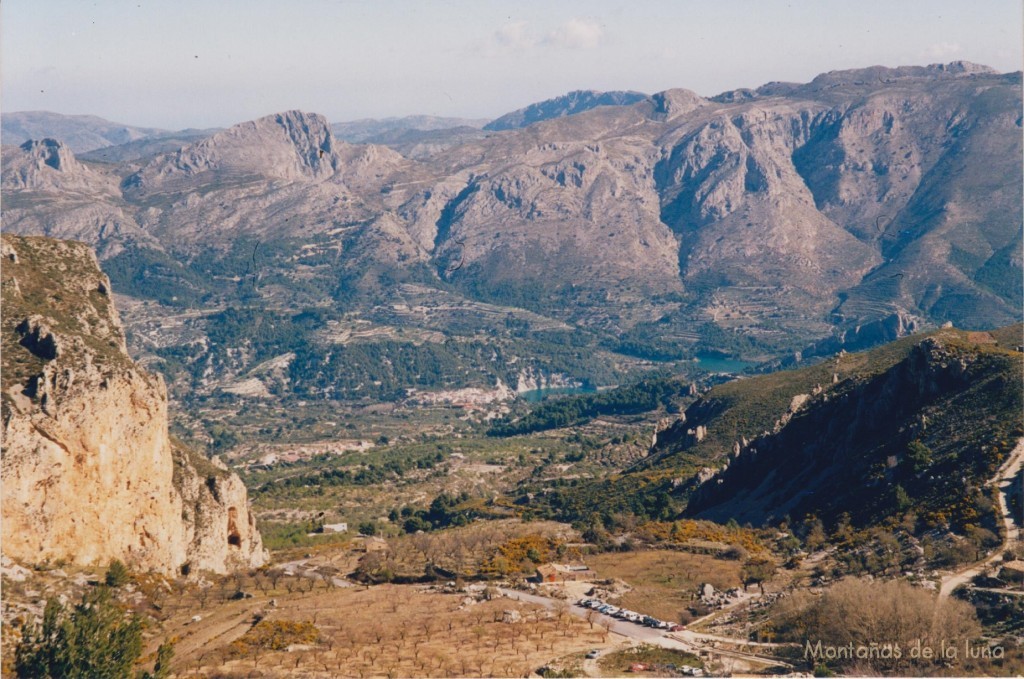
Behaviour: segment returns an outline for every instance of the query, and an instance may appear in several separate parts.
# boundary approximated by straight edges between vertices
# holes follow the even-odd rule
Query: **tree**
[[[116,559],[112,559],[109,564],[105,576],[105,582],[107,586],[116,588],[128,583],[130,579],[130,574],[128,569],[122,561]]]
[[[758,558],[749,560],[741,569],[740,576],[745,588],[751,584],[758,584],[762,596],[764,593],[763,583],[768,580],[774,575],[775,569],[775,563],[765,558]]]
[[[158,647],[156,660],[154,665],[154,669],[152,673],[144,672],[140,675],[140,679],[166,679],[170,674],[170,663],[174,654],[174,645],[170,642],[164,642]]]
[[[808,551],[812,552],[824,545],[827,539],[823,523],[819,518],[809,516],[804,522],[804,526],[806,533],[804,543]]]
[[[907,447],[904,459],[904,464],[907,471],[911,474],[919,474],[930,466],[932,462],[932,451],[918,439],[910,442]]]
[[[84,594],[81,602],[69,610],[55,598],[47,601],[41,625],[34,625],[26,631],[15,652],[15,672],[20,677],[66,677],[70,678],[107,677],[118,679],[131,677],[132,667],[142,652],[142,632],[140,620],[135,615],[128,615],[112,598],[108,587],[100,587]]]
[[[1000,538],[990,530],[971,524],[965,526],[965,533],[968,540],[975,550],[975,560],[980,560],[988,549],[1000,545]]]
[[[612,619],[605,617],[603,617],[599,620],[599,624],[602,629],[602,633],[603,639],[606,642],[610,633],[614,623]]]
[[[903,512],[910,508],[913,504],[913,502],[906,490],[900,484],[896,484],[893,489],[893,498],[897,511]]]
[[[359,528],[358,529],[361,534],[368,536],[372,536],[376,535],[377,531],[377,527],[375,523],[371,521],[367,521],[359,524]]]

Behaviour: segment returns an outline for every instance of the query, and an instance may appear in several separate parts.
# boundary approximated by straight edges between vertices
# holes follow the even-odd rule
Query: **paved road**
[[[648,643],[686,650],[678,641],[667,639],[661,630],[643,626],[609,616],[597,613],[594,622],[600,624],[601,620],[610,622],[610,631],[625,637]],[[499,588],[502,594],[510,598],[537,604],[553,609],[557,600],[547,597],[504,588]],[[572,603],[568,609],[570,613],[580,618],[586,619],[591,610]],[[670,642],[666,644],[660,643],[666,640]]]
[[[779,666],[791,669],[792,665],[778,660],[770,659],[740,651],[725,650],[711,646],[708,642],[715,641],[752,646],[780,646],[776,644],[754,644],[741,639],[701,634],[687,630],[667,635],[660,630],[639,625],[597,613],[597,621],[605,620],[610,622],[610,630],[619,635],[653,645],[684,651],[699,655],[702,651],[721,656],[757,663],[758,665]],[[551,598],[503,588],[499,588],[502,594],[510,598],[537,604],[553,609],[557,600]],[[568,610],[572,614],[585,619],[591,610],[571,603]]]

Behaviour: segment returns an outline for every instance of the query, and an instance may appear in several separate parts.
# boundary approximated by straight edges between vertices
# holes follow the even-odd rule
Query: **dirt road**
[[[1024,466],[1024,439],[1021,439],[995,476],[988,484],[997,486],[999,491],[997,495],[1006,533],[1006,542],[989,557],[982,562],[950,575],[943,579],[939,593],[939,597],[947,597],[958,587],[969,582],[993,563],[1002,560],[1004,549],[1009,545],[1018,543],[1021,537],[1021,527],[1022,519],[1013,515],[1008,507],[1007,496],[1011,490],[1015,478]]]

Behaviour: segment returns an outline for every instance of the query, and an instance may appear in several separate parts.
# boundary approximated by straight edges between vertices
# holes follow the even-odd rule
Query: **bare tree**
[[[923,647],[939,648],[943,642],[953,639],[976,639],[981,630],[972,605],[952,598],[937,599],[933,593],[901,581],[875,582],[845,579],[818,598],[798,593],[781,601],[774,609],[773,616],[785,638],[813,643],[817,640],[826,640],[831,645],[867,646],[878,639],[907,648],[916,643]],[[867,660],[868,674],[903,675],[916,674],[949,662],[949,658],[911,658],[905,653],[899,657],[872,657]]]
[[[201,586],[197,592],[196,596],[200,604],[201,609],[205,609],[205,607],[210,595],[210,591],[211,587],[207,586]]]
[[[614,622],[610,619],[605,617],[600,618],[599,623],[602,629],[602,633],[603,641],[606,642],[610,633]]]

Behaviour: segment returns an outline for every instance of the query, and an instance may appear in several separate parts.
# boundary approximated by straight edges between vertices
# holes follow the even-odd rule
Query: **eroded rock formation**
[[[246,489],[234,473],[173,442],[168,435],[167,398],[163,380],[136,367],[127,353],[123,329],[110,298],[110,285],[91,250],[81,243],[4,235],[2,240],[3,348],[2,417],[3,555],[28,563],[63,560],[80,565],[102,564],[116,557],[139,569],[167,573],[208,570],[218,572],[261,565],[267,559],[248,504]]]

